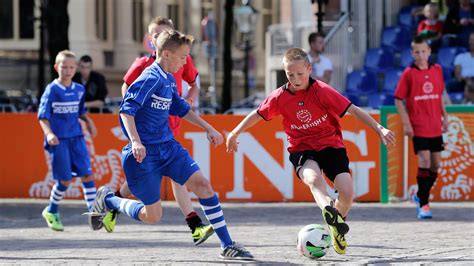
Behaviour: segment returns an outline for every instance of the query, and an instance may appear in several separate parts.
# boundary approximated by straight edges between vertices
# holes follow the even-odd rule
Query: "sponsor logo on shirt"
[[[79,101],[75,101],[73,102],[54,102],[52,103],[53,113],[58,114],[69,114],[78,113],[79,109]]]
[[[427,81],[423,84],[423,92],[425,93],[424,95],[414,96],[414,100],[416,101],[427,100],[439,99],[439,94],[432,94],[433,90],[434,90],[434,86],[431,82]]]
[[[432,83],[428,81],[424,83],[423,86],[423,92],[426,94],[428,94],[432,92],[434,87]]]
[[[172,99],[170,98],[165,98],[157,96],[153,94],[151,97],[153,98],[153,100],[151,104],[151,107],[159,110],[170,110],[171,102],[172,104]]]
[[[300,127],[299,125],[291,124],[290,128],[299,130],[303,129],[307,129],[318,126],[327,120],[328,115],[327,113],[311,122],[312,118],[312,117],[308,110],[302,110],[298,112],[297,113],[297,117],[300,121],[304,123]]]

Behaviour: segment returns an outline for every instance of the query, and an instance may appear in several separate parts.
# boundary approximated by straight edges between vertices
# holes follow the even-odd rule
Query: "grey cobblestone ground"
[[[376,204],[355,204],[350,214],[349,223],[351,230],[347,237],[349,248],[345,257],[332,252],[319,261],[313,261],[300,256],[297,252],[295,246],[297,232],[303,225],[311,223],[322,223],[322,218],[318,209],[309,203],[273,203],[269,204],[251,203],[223,204],[226,217],[233,238],[242,243],[253,253],[257,260],[254,264],[278,265],[297,264],[426,264],[449,264],[474,265],[474,203],[433,203],[432,208],[435,219],[428,221],[420,221],[416,219],[413,206],[409,203],[399,203],[386,205]],[[164,202],[164,220],[158,225],[142,225],[124,216],[120,216],[115,233],[109,234],[104,231],[93,232],[88,228],[86,218],[80,214],[86,210],[82,201],[64,201],[60,208],[65,228],[65,232],[54,232],[48,229],[40,214],[47,201],[40,200],[1,200],[0,205],[0,264],[146,264],[214,264],[223,263],[218,257],[219,243],[215,235],[199,248],[193,245],[182,215],[174,202]]]

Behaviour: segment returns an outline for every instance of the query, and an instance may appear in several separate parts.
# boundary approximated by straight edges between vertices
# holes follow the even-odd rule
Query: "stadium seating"
[[[382,49],[378,48],[375,48],[367,50],[365,57],[364,64],[364,68],[368,71],[376,73],[378,73],[382,71],[393,67],[394,65],[394,57],[392,52]]]
[[[411,48],[406,48],[402,50],[400,54],[400,62],[399,66],[404,69],[405,68],[409,66],[413,63],[413,58],[411,52]]]
[[[362,70],[355,70],[347,75],[346,84],[346,94],[354,94],[356,95],[369,93],[377,91],[377,78],[375,74],[371,72]]]
[[[448,94],[453,104],[461,104],[464,98],[464,92],[452,92],[448,93]]]
[[[443,69],[452,73],[454,69],[454,65],[453,65],[455,57],[460,53],[466,52],[466,48],[462,47],[444,47],[439,49],[437,56],[437,63],[441,65]]]
[[[399,69],[391,69],[384,72],[384,76],[383,83],[382,92],[388,94],[393,94],[396,88],[403,71]]]
[[[382,33],[381,41],[381,45],[383,49],[384,48],[393,52],[401,51],[401,50],[410,46],[411,37],[411,33],[407,30],[402,27],[396,26],[394,27],[385,27]]]

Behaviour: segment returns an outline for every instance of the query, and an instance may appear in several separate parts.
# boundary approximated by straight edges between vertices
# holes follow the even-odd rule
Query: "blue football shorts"
[[[59,139],[59,144],[54,146],[50,145],[45,142],[45,150],[47,150],[51,157],[51,163],[52,167],[53,179],[58,180],[70,181],[74,177],[83,177],[92,175],[92,172],[90,158],[87,146],[83,136],[79,136],[77,137]]]
[[[184,147],[174,139],[164,143],[144,145],[146,149],[146,156],[142,163],[137,162],[132,153],[131,144],[127,144],[122,151],[122,164],[131,193],[146,205],[150,205],[160,200],[160,193],[162,176],[168,176],[174,181],[182,185],[197,171],[201,169],[192,158]]]

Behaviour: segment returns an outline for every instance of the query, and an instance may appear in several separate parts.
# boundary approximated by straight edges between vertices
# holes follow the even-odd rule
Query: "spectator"
[[[440,40],[442,35],[443,29],[443,23],[439,19],[439,9],[437,4],[433,3],[430,3],[424,6],[423,13],[426,18],[419,23],[417,29],[417,36],[419,36],[426,40],[432,49],[437,49],[440,45]]]
[[[318,32],[314,32],[309,35],[308,40],[310,49],[309,53],[309,57],[312,68],[311,78],[317,79],[322,81],[327,84],[329,84],[331,80],[331,77],[333,69],[332,63],[330,59],[322,54],[324,51],[324,37],[325,37],[322,33]]]
[[[93,70],[93,63],[92,59],[89,55],[85,55],[80,58],[78,68],[79,70],[74,77],[73,81],[84,85],[86,89],[85,106],[92,113],[111,112],[104,108],[105,103],[105,99],[108,93],[105,77],[101,74]]]
[[[464,104],[468,104],[473,105],[474,103],[474,78],[471,78],[467,80],[464,93],[464,98],[462,103]]]
[[[472,32],[474,24],[474,4],[471,4],[469,0],[459,0],[459,4],[451,7],[446,18],[444,30],[445,34],[447,34],[443,41],[445,46],[453,45],[460,46],[464,46],[467,42],[468,35]]]
[[[469,35],[469,51],[464,53],[458,54],[455,58],[453,63],[455,67],[454,71],[454,75],[455,79],[452,80],[447,83],[447,88],[449,92],[460,92],[464,91],[466,84],[466,80],[474,76],[474,32]]]
[[[472,32],[469,36],[469,51],[464,53],[462,53],[456,56],[454,61],[455,69],[455,76],[456,80],[460,82],[464,82],[466,80],[465,79],[474,77],[474,32]]]

